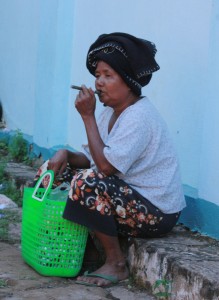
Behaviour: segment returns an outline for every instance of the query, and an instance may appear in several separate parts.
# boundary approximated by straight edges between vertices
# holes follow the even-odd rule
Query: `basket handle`
[[[42,176],[41,176],[37,182],[37,183],[33,192],[32,197],[33,198],[39,201],[43,201],[46,196],[47,196],[51,189],[54,179],[54,172],[51,170],[46,171]],[[51,177],[49,179],[49,183],[42,197],[42,198],[37,197],[36,194],[39,188],[39,187],[43,180],[43,179],[47,176]]]

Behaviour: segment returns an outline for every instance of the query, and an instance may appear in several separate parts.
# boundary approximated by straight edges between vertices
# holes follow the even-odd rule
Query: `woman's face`
[[[100,93],[99,98],[102,103],[104,103],[105,106],[109,106],[114,108],[119,107],[125,103],[127,102],[127,97],[129,97],[130,93],[130,89],[117,72],[113,69],[106,63],[103,61],[99,61],[95,72],[95,78],[96,76],[95,85],[96,89],[101,92]]]

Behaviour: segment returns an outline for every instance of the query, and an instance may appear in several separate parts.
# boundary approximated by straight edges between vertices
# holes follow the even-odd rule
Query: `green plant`
[[[3,288],[8,286],[7,282],[8,281],[4,279],[0,279],[0,288]]]
[[[22,206],[22,196],[21,192],[16,186],[13,180],[9,177],[5,171],[6,163],[7,162],[0,162],[0,194],[2,193],[4,194],[15,202],[18,206]]]
[[[11,199],[20,207],[22,206],[22,194],[20,190],[16,187],[15,183],[11,180],[7,182],[4,190],[4,194]]]
[[[0,156],[2,160],[2,156],[3,157],[8,154],[8,143],[5,139],[1,139],[3,140],[0,140]]]
[[[9,154],[13,160],[17,161],[15,162],[20,162],[28,160],[28,146],[27,142],[23,137],[23,135],[20,130],[17,130],[15,134],[12,138],[9,144],[8,148]]]
[[[7,161],[13,160],[17,162],[23,162],[26,164],[31,165],[33,160],[28,157],[28,144],[24,139],[22,133],[18,129],[11,139],[8,139],[5,138],[0,140],[0,193],[4,194],[15,202],[18,206],[22,206],[22,193],[20,189],[18,189],[13,179],[9,176],[5,170],[7,165]]]
[[[6,163],[2,161],[0,161],[0,181],[1,185],[4,180],[5,178],[5,170],[4,172],[6,165]]]
[[[171,294],[171,281],[164,279],[158,279],[160,280],[156,280],[155,284],[153,286],[153,294],[160,299],[168,299]]]

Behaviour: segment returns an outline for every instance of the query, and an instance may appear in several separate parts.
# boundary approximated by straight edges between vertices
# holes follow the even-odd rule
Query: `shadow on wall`
[[[0,128],[2,128],[2,129],[6,127],[6,125],[4,119],[3,107],[1,101],[0,102]]]
[[[0,100],[0,122],[2,122],[3,118],[3,110],[2,105]]]

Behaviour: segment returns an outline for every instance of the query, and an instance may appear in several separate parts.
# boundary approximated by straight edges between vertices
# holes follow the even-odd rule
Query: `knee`
[[[86,186],[90,187],[94,187],[97,183],[97,180],[96,180],[98,176],[96,171],[92,169],[84,169],[80,171],[74,176],[74,177],[72,181],[72,186],[73,188],[77,188],[81,190],[82,189],[84,190]]]

